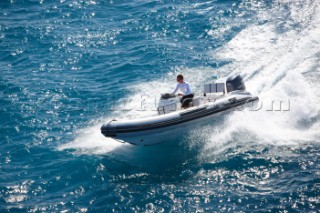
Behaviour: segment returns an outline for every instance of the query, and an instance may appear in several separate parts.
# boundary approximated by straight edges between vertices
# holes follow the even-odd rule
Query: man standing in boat
[[[194,95],[191,90],[188,82],[184,81],[184,79],[183,75],[179,74],[178,76],[177,74],[177,80],[178,84],[177,84],[176,88],[173,93],[174,94],[178,91],[182,92],[177,95],[182,96],[181,100],[180,101],[182,105],[182,106],[180,107],[185,108],[189,107],[190,102],[191,102]]]

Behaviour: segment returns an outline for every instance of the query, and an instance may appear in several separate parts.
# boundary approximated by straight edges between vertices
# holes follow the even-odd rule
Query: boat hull
[[[190,109],[174,112],[164,115],[156,116],[148,118],[124,121],[113,120],[101,127],[101,133],[107,137],[110,137],[120,142],[126,142],[135,145],[147,146],[174,140],[184,135],[192,128],[206,121],[210,121],[218,118],[221,113],[235,109],[237,107],[245,105],[251,105],[259,100],[259,98],[248,95],[247,96],[237,97],[230,96],[222,101],[207,104],[203,106],[193,107]]]

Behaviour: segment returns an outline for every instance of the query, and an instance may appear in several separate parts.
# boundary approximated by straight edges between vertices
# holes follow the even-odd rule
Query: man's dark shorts
[[[183,108],[188,107],[189,107],[190,103],[190,101],[191,103],[194,96],[194,94],[188,94],[190,95],[186,95],[182,97],[180,101],[182,105]]]

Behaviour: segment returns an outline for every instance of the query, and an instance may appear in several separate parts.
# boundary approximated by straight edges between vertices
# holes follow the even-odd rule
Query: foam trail
[[[262,109],[256,112],[247,111],[234,113],[225,120],[225,126],[221,127],[219,133],[210,136],[209,148],[216,147],[220,147],[230,142],[235,140],[235,135],[242,135],[236,142],[251,143],[253,139],[257,143],[270,143],[274,145],[296,145],[307,142],[314,141],[319,141],[319,105],[320,101],[318,93],[319,89],[318,85],[310,83],[307,73],[313,73],[312,78],[320,79],[319,70],[320,52],[318,48],[320,44],[320,31],[318,26],[320,26],[319,5],[313,1],[301,2],[298,1],[294,4],[289,4],[291,18],[292,22],[299,22],[302,28],[298,31],[294,27],[285,29],[284,32],[279,32],[278,25],[280,20],[276,18],[272,21],[262,25],[253,25],[248,27],[241,32],[223,48],[213,54],[214,56],[225,60],[228,59],[234,62],[222,68],[245,76],[248,91],[258,95],[264,106]],[[269,111],[271,108],[272,101],[282,101],[290,103],[290,111]],[[261,14],[262,17],[272,20],[272,17],[276,17],[284,11],[275,8],[269,15],[265,14]],[[286,23],[289,25],[295,26],[294,23]],[[282,22],[289,22],[287,19]]]
[[[107,138],[102,135],[100,131],[100,126],[101,128],[102,123],[98,123],[83,129],[82,129],[76,133],[77,136],[74,141],[71,142],[66,144],[60,145],[58,148],[58,150],[72,149],[76,149],[78,154],[105,154],[122,147],[125,148],[126,146],[110,138]]]

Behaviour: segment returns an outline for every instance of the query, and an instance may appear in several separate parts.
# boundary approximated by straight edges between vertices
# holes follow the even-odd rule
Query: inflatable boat
[[[200,122],[215,119],[220,113],[242,106],[251,106],[260,99],[256,96],[254,96],[245,90],[245,86],[241,76],[237,76],[227,78],[219,79],[213,83],[204,85],[204,93],[200,96],[192,98],[190,105],[187,109],[181,109],[181,104],[178,97],[172,94],[162,94],[158,106],[158,115],[152,117],[127,120],[118,120],[114,119],[108,122],[101,127],[101,132],[104,136],[112,138],[120,142],[126,142],[135,145],[140,145],[145,146],[152,145],[167,141],[181,134],[181,130],[188,130]]]

